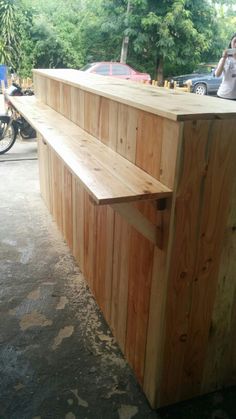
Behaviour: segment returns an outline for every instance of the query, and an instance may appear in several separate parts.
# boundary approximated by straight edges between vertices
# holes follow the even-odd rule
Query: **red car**
[[[80,70],[85,72],[108,76],[116,77],[133,81],[137,81],[149,83],[151,82],[151,78],[149,74],[139,72],[135,70],[128,65],[117,62],[96,62],[94,63],[90,63],[81,68]]]

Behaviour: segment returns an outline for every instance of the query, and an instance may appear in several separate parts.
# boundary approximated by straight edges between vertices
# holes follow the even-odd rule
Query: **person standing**
[[[217,93],[217,96],[225,99],[236,100],[236,32],[232,37],[228,47],[230,49],[235,49],[235,53],[231,54],[228,50],[224,50],[221,58],[215,71],[215,76],[220,77],[223,73],[222,81]]]

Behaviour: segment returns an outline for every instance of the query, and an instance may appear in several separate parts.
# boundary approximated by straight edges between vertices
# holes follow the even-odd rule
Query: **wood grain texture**
[[[84,129],[84,91],[80,89],[74,88],[76,87],[71,87],[71,121],[73,122],[83,129]]]
[[[139,83],[86,73],[75,70],[67,69],[41,69],[33,71],[34,77],[39,75],[61,81],[69,85],[78,87],[91,94],[98,95],[135,108],[147,112],[175,121],[196,120],[203,119],[207,120],[212,119],[230,119],[235,117],[236,113],[235,107],[233,102],[225,100],[223,102],[215,98],[208,96],[192,95],[171,89],[162,88]]]
[[[84,244],[83,242],[84,248],[83,252],[84,256],[84,274],[94,295],[95,293],[95,269],[96,247],[96,239],[95,220],[96,222],[95,215],[95,203],[91,199],[87,192],[84,190]]]
[[[47,104],[47,78],[46,78],[42,75],[35,75],[34,78],[34,92],[38,99],[44,103]]]
[[[140,199],[153,199],[171,196],[171,190],[140,169],[136,166],[106,146],[64,117],[42,103],[37,102],[34,97],[18,97],[11,100],[17,108],[28,120],[31,124],[46,140],[59,157],[63,160],[70,170],[82,183],[97,204],[134,201]]]
[[[236,222],[236,176],[235,172],[236,162],[236,150],[233,150],[230,157],[233,164],[230,169],[230,162],[228,162],[228,168],[231,172],[230,179],[233,184],[232,191],[229,195],[230,199],[227,221],[224,227],[223,248],[220,259],[220,266],[218,276],[217,292],[216,295],[208,340],[207,355],[205,360],[204,375],[201,390],[203,392],[214,390],[223,386],[235,383],[236,379],[236,306],[235,302],[236,292],[236,236],[235,232]],[[230,181],[227,181],[228,187],[230,187]],[[225,203],[227,212],[227,200]],[[232,146],[236,147],[236,142]],[[219,220],[221,225],[223,220]],[[235,133],[235,126],[233,130]],[[231,127],[227,127],[227,130]]]
[[[73,204],[72,181],[72,176],[71,172],[67,169],[67,167],[63,165],[63,175],[62,173],[63,179],[62,201],[63,231],[63,235],[69,246],[72,251],[73,248]]]
[[[165,307],[167,283],[166,270],[166,252],[165,252],[157,247],[155,247],[153,263],[153,267],[151,283],[149,314],[147,330],[147,341],[145,359],[144,380],[143,385],[144,391],[147,396],[151,406],[160,406],[160,392],[162,380],[161,381],[162,361],[162,354],[164,335]]]
[[[114,211],[108,206],[103,206],[101,207],[95,206],[95,227],[94,229],[96,233],[95,240],[94,274],[93,283],[93,291],[96,299],[108,323],[111,321],[111,299],[112,287],[113,263],[114,219]]]
[[[142,169],[157,179],[160,179],[161,160],[162,150],[163,123],[163,119],[149,113],[144,112],[140,112],[138,120],[137,143],[136,150],[136,159],[135,164]]]
[[[235,131],[236,125],[235,121],[216,121],[211,128],[207,149],[208,166],[206,168],[205,181],[202,186],[201,221],[199,228],[198,246],[195,267],[193,275],[194,279],[192,293],[192,302],[190,316],[190,320],[187,344],[187,352],[185,360],[182,382],[182,389],[181,398],[184,398],[199,394],[201,389],[201,385],[211,323],[212,315],[216,293],[219,271],[220,259],[223,248],[223,240],[225,232],[232,190],[232,184],[235,175],[236,159],[236,146],[232,147],[232,139]]]
[[[160,181],[168,187],[174,189],[176,170],[177,155],[179,147],[179,143],[182,136],[182,123],[171,121],[167,119],[164,119],[162,125],[162,145],[161,150],[160,173]]]
[[[50,79],[48,79],[47,82],[47,102],[48,106],[49,106],[55,110],[58,111],[60,110],[60,83],[57,81]]]
[[[67,85],[63,83],[60,83],[60,99],[59,106],[60,104],[59,112],[66,117],[66,118],[71,119],[71,86]]]
[[[52,210],[52,214],[61,232],[63,231],[63,217],[62,202],[63,180],[63,164],[60,158],[54,153],[50,151],[50,168],[51,188]]]
[[[131,228],[125,219],[115,212],[114,237],[113,268],[112,286],[111,305],[111,323],[110,321],[111,328],[122,351],[125,352],[126,333],[127,325],[128,290],[129,266],[129,257],[130,240]]]
[[[20,97],[16,102],[26,117],[47,140],[48,153],[40,143],[39,149],[42,193],[46,196],[51,189],[51,209],[68,240],[72,240],[73,252],[114,334],[153,407],[168,405],[236,382],[236,334],[235,229],[236,221],[235,206],[236,202],[235,157],[236,108],[233,102],[170,91],[163,89],[83,74],[70,70],[40,70],[35,72],[37,94],[45,101],[41,88],[47,79],[61,83],[62,102],[60,110],[67,118],[45,106],[42,102],[35,108],[31,99],[23,104]],[[96,207],[95,202],[102,204],[126,203],[136,209],[151,223],[158,228],[161,249],[154,245],[128,223],[128,219],[116,213],[108,206]],[[153,190],[154,178],[173,191],[164,202],[159,199],[162,195]],[[72,227],[64,216],[72,212]],[[50,158],[42,162],[44,154]],[[79,124],[84,130],[78,129]]]
[[[84,199],[85,193],[83,188],[80,182],[73,177],[72,185],[73,203],[73,254],[80,267],[81,271],[84,272],[84,247],[85,249],[84,242],[85,230],[84,209],[85,205],[84,204]]]
[[[128,256],[129,266],[129,277],[127,311],[127,326],[126,333],[125,354],[134,371],[139,382],[143,384],[145,358],[147,331],[151,283],[154,246],[134,229],[132,229],[130,237],[130,247]]]
[[[191,310],[193,277],[197,247],[197,241],[199,233],[199,211],[201,208],[201,185],[204,180],[206,164],[205,155],[210,126],[209,122],[199,122],[195,123],[189,123],[185,124],[183,136],[183,141],[181,149],[181,157],[178,169],[178,182],[176,194],[174,194],[175,206],[175,213],[174,224],[171,231],[172,237],[172,247],[169,265],[169,272],[167,296],[166,309],[166,323],[164,356],[161,373],[163,378],[161,389],[161,404],[168,404],[173,399],[175,403],[180,399],[182,375],[186,353],[190,310]]]
[[[100,99],[99,95],[95,95],[90,93],[85,92],[84,97],[84,128],[86,131],[92,135],[97,138],[99,137],[99,119],[100,103]]]
[[[51,210],[51,185],[50,168],[49,163],[50,165],[50,151],[48,146],[45,142],[41,136],[38,136],[37,142],[38,146],[37,150],[38,150],[39,171],[40,189],[41,194],[49,210],[50,212]]]
[[[139,113],[137,109],[127,106],[128,105],[118,104],[118,125],[117,142],[117,146],[116,151],[131,162],[135,163],[136,153],[137,136],[138,124],[138,119]]]
[[[213,123],[201,121],[185,124],[181,157],[181,164],[179,170],[179,182],[176,195],[174,234],[170,264],[166,317],[166,339],[163,366],[163,373],[161,405],[191,397],[199,393],[202,379],[205,356],[217,283],[220,253],[222,249],[223,233],[225,226],[232,172],[232,159],[229,144],[232,140],[232,131],[228,130],[228,135],[222,135],[228,124],[220,121]]]

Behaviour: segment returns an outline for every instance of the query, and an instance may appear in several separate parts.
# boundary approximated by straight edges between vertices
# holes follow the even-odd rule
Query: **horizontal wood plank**
[[[65,163],[70,170],[81,182],[90,195],[97,204],[108,204],[151,199],[159,199],[171,196],[171,190],[148,174],[118,154],[76,125],[48,106],[40,102],[34,97],[15,97],[11,99],[12,103],[16,108],[41,135],[45,140]]]
[[[168,89],[125,80],[121,79],[85,73],[86,72],[70,69],[34,69],[34,78],[37,82],[37,77],[41,77],[50,78],[79,88],[85,91],[96,94],[139,109],[176,121],[204,119],[222,119],[235,118],[236,111],[234,102],[209,96],[202,96],[188,93],[172,89]]]

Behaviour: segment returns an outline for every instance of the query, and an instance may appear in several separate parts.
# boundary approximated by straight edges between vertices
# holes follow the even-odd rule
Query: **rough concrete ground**
[[[18,419],[39,418],[43,419],[106,418],[157,418],[157,413],[151,410],[131,371],[122,356],[87,286],[81,273],[43,203],[39,193],[37,160],[12,160],[4,161],[1,156],[0,167],[1,182],[0,187],[0,212],[1,216],[0,237],[0,310],[1,314],[0,331],[0,419]],[[21,152],[20,159],[26,154]]]
[[[232,388],[157,411],[151,410],[130,369],[123,358],[75,262],[49,214],[39,194],[38,175],[36,156],[36,143],[18,141],[7,155],[0,157],[0,288],[0,419],[142,419],[236,419],[236,389]]]

